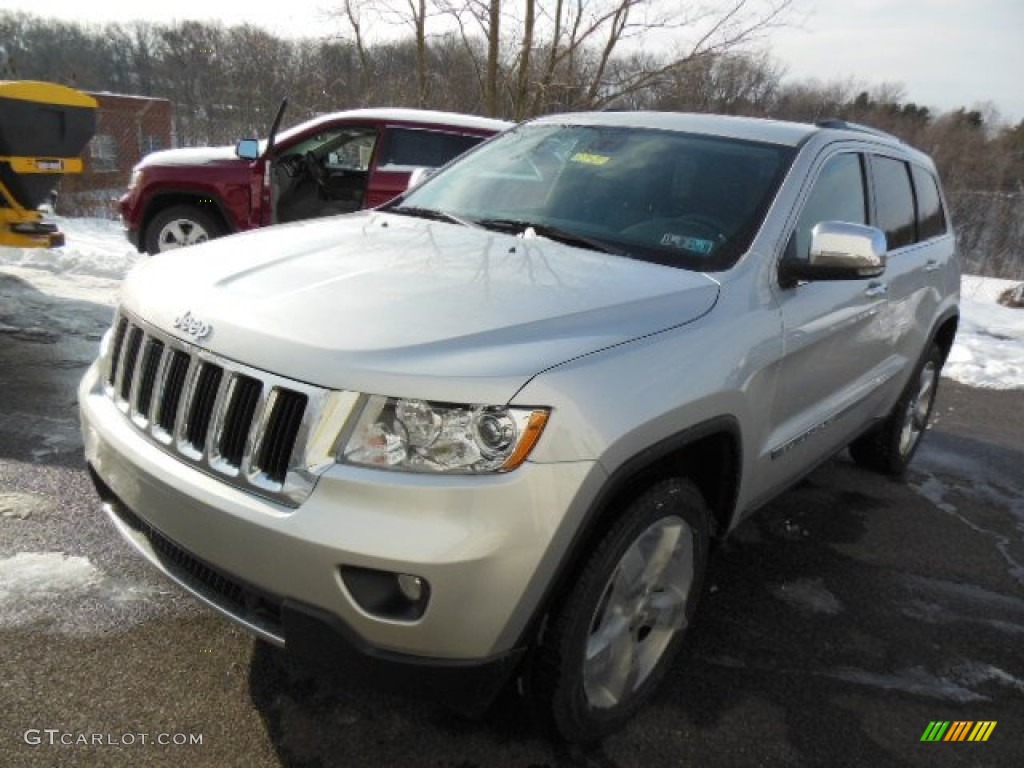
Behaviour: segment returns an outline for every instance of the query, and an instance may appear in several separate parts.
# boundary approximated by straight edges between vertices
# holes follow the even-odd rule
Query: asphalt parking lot
[[[45,310],[51,334],[0,333],[0,701],[0,766],[442,766],[454,768],[513,766],[1019,766],[1024,740],[1024,391],[975,390],[943,380],[932,428],[905,483],[886,480],[858,469],[843,455],[834,458],[740,527],[713,557],[706,593],[682,655],[655,701],[622,733],[587,751],[548,741],[510,696],[480,720],[466,720],[435,704],[383,695],[300,667],[279,651],[254,640],[178,592],[149,570],[116,536],[98,509],[80,457],[73,390],[109,317],[110,308],[76,301]],[[986,742],[921,742],[933,721],[996,722]]]

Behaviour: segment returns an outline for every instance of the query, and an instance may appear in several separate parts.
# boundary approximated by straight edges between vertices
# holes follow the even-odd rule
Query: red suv
[[[243,139],[236,147],[184,148],[151,153],[134,168],[130,186],[118,204],[129,240],[140,250],[153,254],[252,228],[315,217],[349,212],[382,204],[406,189],[414,169],[438,167],[511,124],[503,121],[452,113],[406,109],[361,109],[324,115],[275,135],[280,113],[268,140]]]

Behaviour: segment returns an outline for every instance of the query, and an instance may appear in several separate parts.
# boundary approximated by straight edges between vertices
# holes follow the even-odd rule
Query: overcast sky
[[[793,26],[773,32],[765,41],[775,58],[786,67],[790,79],[852,80],[867,87],[887,82],[902,85],[905,99],[941,110],[993,103],[1005,120],[1015,123],[1024,118],[1024,0],[793,0],[804,13],[793,16]],[[325,16],[330,0],[294,0],[260,7],[249,0],[177,0],[143,9],[139,3],[122,0],[3,0],[3,8],[62,18],[98,22],[143,18],[153,21],[217,18],[228,24],[246,21],[285,35],[336,35],[341,28]]]

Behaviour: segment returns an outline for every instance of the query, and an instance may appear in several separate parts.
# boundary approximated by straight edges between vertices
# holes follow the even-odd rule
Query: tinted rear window
[[[890,158],[877,156],[872,159],[877,226],[885,232],[889,251],[914,243],[916,226],[914,199],[907,163]]]
[[[423,167],[439,167],[481,142],[482,137],[420,129],[391,128],[388,132],[382,157],[378,161],[378,166]]]

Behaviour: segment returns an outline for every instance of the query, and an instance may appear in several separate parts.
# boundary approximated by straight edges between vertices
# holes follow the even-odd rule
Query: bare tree
[[[415,75],[416,79],[416,106],[425,107],[429,99],[428,87],[429,77],[428,22],[440,12],[434,0],[343,0],[342,11],[334,14],[353,34],[360,57],[363,75],[367,79],[370,75],[367,33],[365,18],[371,16],[389,25],[409,27],[415,47],[416,57]],[[364,92],[369,90],[369,83],[364,83]]]
[[[367,51],[366,42],[362,19],[362,3],[357,0],[344,0],[343,17],[352,32],[360,66],[360,85],[359,89],[361,101],[366,99],[370,93],[371,71],[369,55]]]
[[[488,114],[506,114],[517,119],[555,109],[601,108],[652,86],[694,61],[739,49],[785,21],[792,0],[725,0],[698,10],[666,0],[525,0],[511,11],[498,0],[439,0],[439,8],[457,25],[469,55],[475,59],[479,50],[473,41],[479,33],[486,41],[486,65],[477,64]],[[498,100],[502,74],[505,80],[504,105]],[[651,48],[663,49],[663,54],[650,55]],[[628,59],[633,66],[621,66]]]
[[[513,99],[514,111],[512,116],[516,119],[522,119],[525,115],[522,108],[528,101],[532,63],[532,55],[536,25],[536,0],[526,0],[523,24],[523,33],[517,65],[518,75]]]

